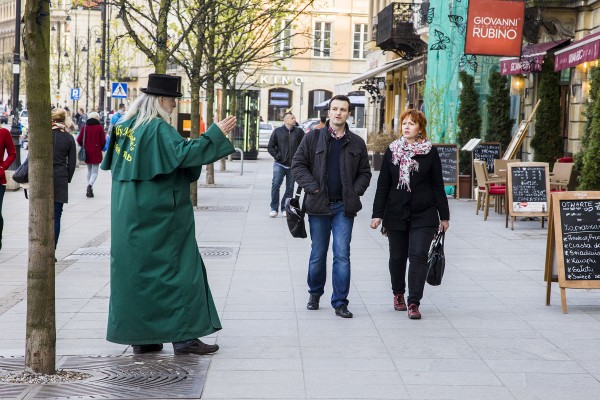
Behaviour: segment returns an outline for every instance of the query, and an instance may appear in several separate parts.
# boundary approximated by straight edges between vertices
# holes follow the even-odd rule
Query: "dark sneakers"
[[[418,305],[413,303],[408,306],[408,317],[411,319],[421,319],[421,314],[419,310],[419,306]]]
[[[320,296],[315,294],[310,294],[308,303],[307,304],[306,308],[309,310],[318,310],[319,308],[319,306]]]
[[[335,315],[343,318],[352,318],[353,316],[353,314],[348,310],[346,305],[344,304],[341,305],[335,308]]]
[[[405,304],[404,294],[395,294],[394,297],[394,309],[397,311],[406,311],[407,309],[406,302]]]
[[[219,346],[215,344],[216,345],[210,345],[204,343],[198,339],[195,339],[191,345],[178,349],[174,349],[174,354],[177,355],[193,354],[200,355],[205,355],[213,353],[219,350]]]
[[[162,350],[163,348],[163,344],[150,344],[146,345],[133,345],[133,353],[136,354],[143,354],[151,352],[157,352]]]
[[[94,197],[92,185],[88,185],[87,188],[86,197],[90,198],[93,197]]]

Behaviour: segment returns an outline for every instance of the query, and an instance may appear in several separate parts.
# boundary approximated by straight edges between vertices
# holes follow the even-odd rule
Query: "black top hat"
[[[177,76],[162,74],[149,74],[149,76],[147,88],[143,88],[140,90],[144,93],[151,95],[167,97],[182,97],[181,88],[181,77]]]

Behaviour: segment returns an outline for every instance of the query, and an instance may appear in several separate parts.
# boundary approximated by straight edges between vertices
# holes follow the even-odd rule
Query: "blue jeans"
[[[60,232],[60,228],[61,224],[60,224],[64,203],[54,202],[54,233],[55,249],[56,249],[59,236]]]
[[[271,200],[270,207],[272,211],[278,211],[280,194],[280,188],[285,176],[286,182],[286,188],[285,193],[281,201],[280,209],[282,212],[285,211],[285,200],[292,197],[294,188],[294,180],[292,175],[291,168],[285,168],[275,163],[273,165],[273,175],[271,191]]]
[[[320,296],[324,293],[324,287],[326,280],[326,264],[330,238],[333,232],[333,252],[332,283],[333,291],[330,304],[335,308],[348,302],[347,297],[349,292],[351,267],[350,262],[350,247],[354,218],[345,216],[342,201],[330,204],[330,216],[309,215],[310,234],[312,243],[307,281],[310,293]]]

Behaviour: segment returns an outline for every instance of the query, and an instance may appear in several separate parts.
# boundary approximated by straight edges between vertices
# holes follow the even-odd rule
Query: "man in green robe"
[[[221,326],[207,280],[206,272],[195,238],[195,224],[189,189],[190,183],[199,180],[202,165],[212,163],[235,151],[225,134],[235,126],[235,117],[229,117],[211,127],[198,139],[186,140],[167,122],[176,104],[174,99],[181,96],[181,77],[150,73],[148,86],[133,104],[121,122],[112,131],[107,154],[100,168],[112,171],[111,218],[111,292],[107,333],[107,340],[116,343],[133,345],[134,354],[162,350],[163,343],[173,342],[175,354],[208,354],[218,350],[218,346],[203,343],[198,338],[220,330]]]

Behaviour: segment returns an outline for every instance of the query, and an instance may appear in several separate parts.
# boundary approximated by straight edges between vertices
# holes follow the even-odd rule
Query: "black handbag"
[[[300,197],[302,189],[301,187],[298,187],[294,197],[286,199],[285,206],[286,216],[288,227],[292,236],[296,238],[306,238],[307,236],[304,219],[305,213],[300,206]]]
[[[88,125],[84,126],[83,139],[83,144],[80,149],[78,153],[78,159],[83,162],[87,161],[86,160],[86,154],[85,147],[85,142],[86,130],[87,126]]]
[[[445,268],[444,242],[445,234],[443,231],[436,234],[431,244],[428,255],[428,269],[426,281],[433,286],[437,286],[441,284]]]
[[[28,156],[23,163],[14,171],[12,175],[12,179],[16,182],[20,184],[23,184],[28,183]]]

